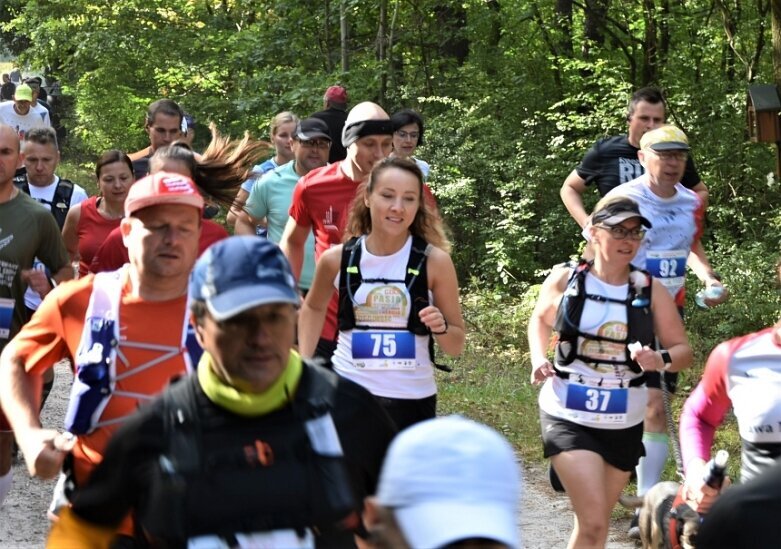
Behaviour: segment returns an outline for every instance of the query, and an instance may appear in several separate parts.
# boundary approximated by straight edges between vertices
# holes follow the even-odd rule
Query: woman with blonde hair
[[[249,216],[243,209],[246,204],[254,182],[266,173],[293,160],[292,141],[299,119],[293,112],[283,111],[274,116],[270,125],[270,139],[276,154],[262,163],[254,166],[250,175],[242,184],[236,195],[226,221],[231,226],[235,226],[237,220],[241,217],[250,224]]]
[[[555,267],[543,284],[528,326],[528,337],[532,367],[531,381],[536,384],[544,383],[539,398],[544,455],[552,460],[552,485],[558,481],[569,496],[575,513],[574,528],[567,547],[601,547],[605,544],[611,512],[644,450],[642,439],[644,414],[647,398],[645,372],[679,371],[690,366],[692,355],[680,316],[670,294],[660,282],[631,264],[651,223],[641,215],[637,202],[625,197],[612,197],[599,201],[588,227],[595,257],[593,261]],[[548,359],[548,349],[554,329],[558,337],[554,360]],[[655,344],[656,337],[662,346],[658,350]]]
[[[313,283],[302,308],[299,323],[299,343],[302,356],[312,357],[324,323],[329,302],[335,289],[339,292],[338,324],[339,328],[337,347],[332,359],[333,369],[340,375],[361,385],[375,395],[400,429],[436,416],[436,386],[434,376],[434,341],[447,355],[456,356],[462,352],[465,338],[464,325],[459,302],[458,281],[440,219],[431,213],[424,199],[422,174],[414,161],[390,157],[375,166],[366,185],[359,188],[348,218],[345,243],[327,250],[317,264]]]

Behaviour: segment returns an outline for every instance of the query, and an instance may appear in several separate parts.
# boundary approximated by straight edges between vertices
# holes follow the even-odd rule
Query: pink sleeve
[[[745,339],[737,338],[720,344],[712,351],[706,364],[702,379],[685,403],[680,418],[680,442],[684,468],[691,459],[699,457],[705,461],[709,460],[715,432],[731,405],[727,390],[727,378],[729,362],[734,352]]]

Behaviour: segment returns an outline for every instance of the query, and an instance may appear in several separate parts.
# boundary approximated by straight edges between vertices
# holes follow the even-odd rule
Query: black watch
[[[672,364],[672,359],[670,354],[669,351],[663,349],[659,351],[664,364],[664,370],[668,370]]]

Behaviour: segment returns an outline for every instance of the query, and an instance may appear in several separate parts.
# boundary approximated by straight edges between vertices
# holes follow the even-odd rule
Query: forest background
[[[426,120],[426,143],[417,154],[433,165],[430,181],[452,235],[469,335],[466,355],[450,362],[455,372],[440,377],[442,411],[457,411],[491,423],[508,435],[528,458],[540,458],[535,391],[530,384],[524,328],[540,282],[550,267],[578,253],[581,233],[562,205],[558,193],[561,183],[597,138],[625,132],[626,99],[635,88],[653,84],[663,89],[669,102],[668,119],[688,133],[699,173],[711,191],[704,245],[734,296],[729,303],[704,312],[687,303],[687,327],[700,364],[683,379],[683,397],[697,382],[706,353],[719,341],[772,324],[778,318],[779,294],[773,275],[781,238],[780,185],[774,172],[775,147],[749,142],[745,111],[748,85],[774,82],[773,44],[781,9],[781,0],[375,0],[167,0],[1,0],[2,42],[23,66],[42,68],[61,82],[68,137],[62,148],[67,170],[83,174],[101,151],[116,147],[132,151],[147,145],[142,115],[149,102],[164,96],[180,102],[201,124],[200,139],[204,139],[206,121],[214,121],[225,134],[267,137],[270,116],[285,109],[304,116],[320,109],[323,89],[337,82],[347,87],[352,103],[372,99],[391,111],[408,106],[421,112]],[[689,294],[700,288],[692,277]],[[722,442],[737,449],[734,437]]]

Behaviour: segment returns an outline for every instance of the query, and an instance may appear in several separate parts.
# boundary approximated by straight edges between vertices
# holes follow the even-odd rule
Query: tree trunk
[[[387,32],[387,0],[380,0],[379,5],[379,21],[376,45],[377,53],[377,59],[381,70],[380,79],[380,84],[378,96],[378,101],[381,105],[385,104],[387,90],[388,74],[388,58],[386,50]]]
[[[349,72],[349,54],[348,49],[349,29],[347,17],[348,6],[347,5],[347,0],[340,0],[340,36],[341,66],[343,74]]]
[[[643,0],[643,11],[645,22],[645,32],[643,48],[643,58],[642,85],[645,86],[657,80],[658,54],[657,31],[657,18],[655,0]]]
[[[588,59],[590,45],[592,43],[598,46],[603,46],[605,37],[604,31],[610,0],[586,0],[584,8],[585,12],[584,32],[585,38],[582,48],[583,57]]]
[[[571,58],[573,54],[572,29],[573,15],[573,0],[556,0],[556,4],[555,9],[557,26],[560,30],[560,37],[558,41],[558,46],[561,55]]]

